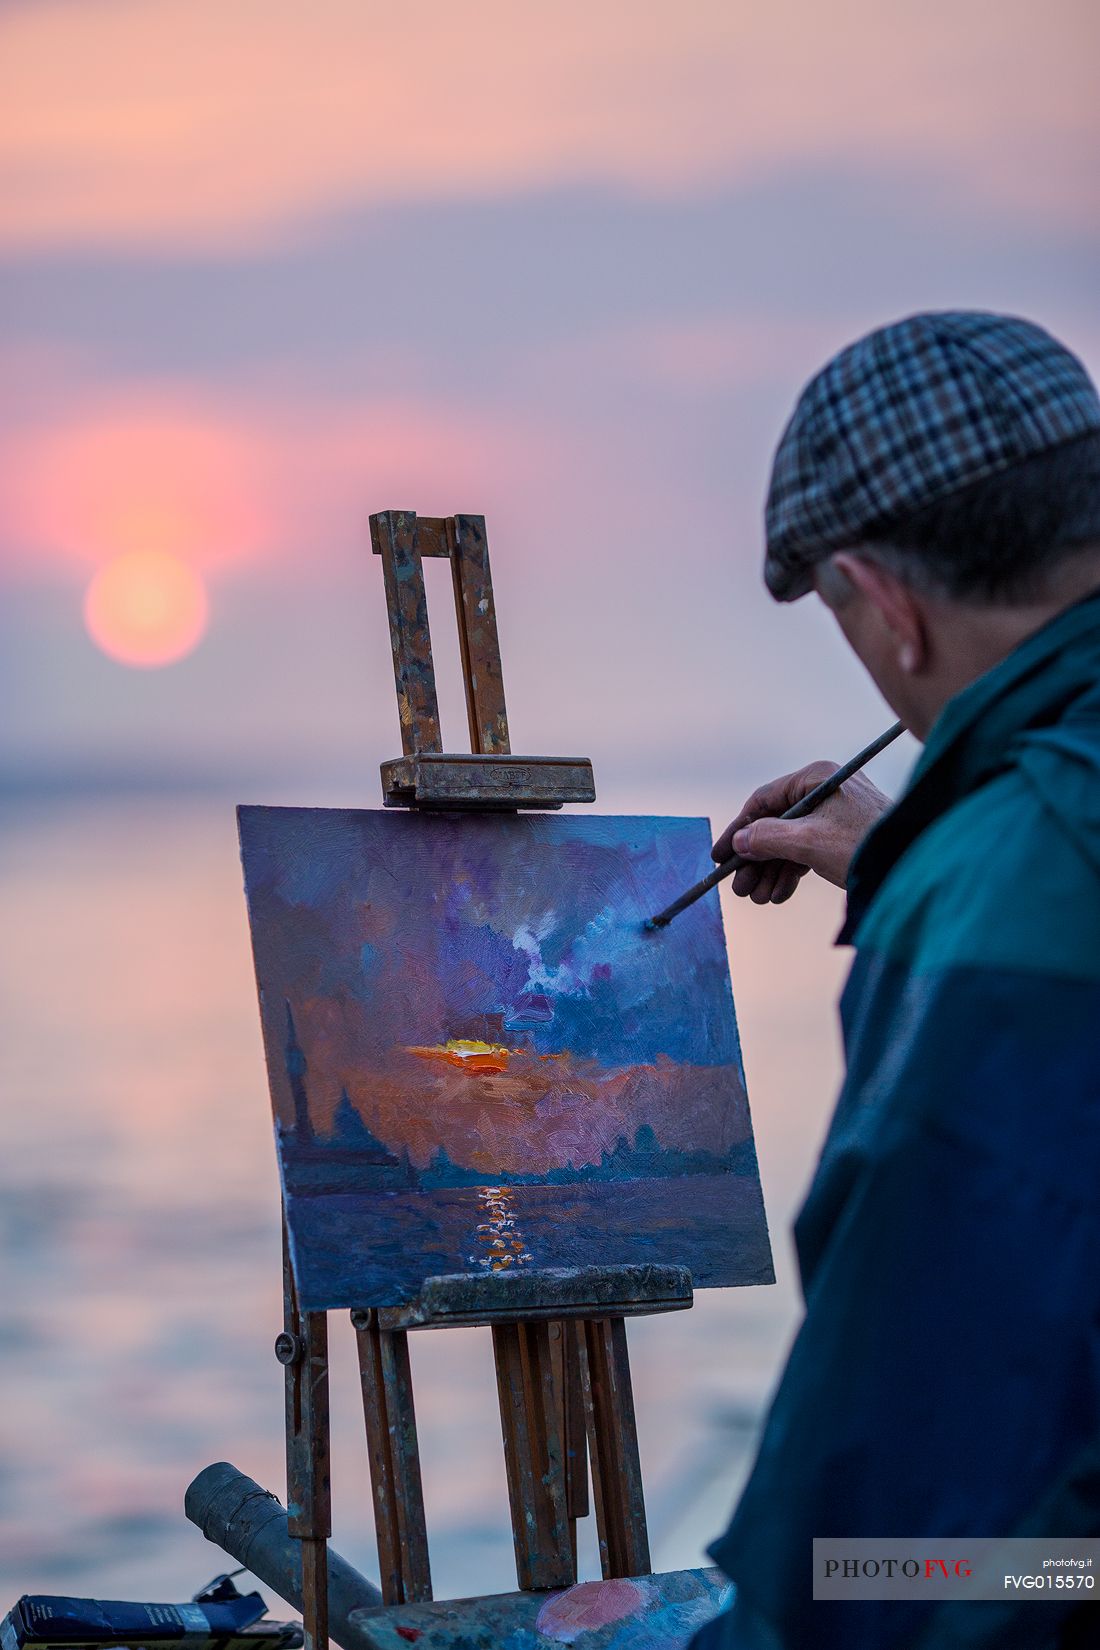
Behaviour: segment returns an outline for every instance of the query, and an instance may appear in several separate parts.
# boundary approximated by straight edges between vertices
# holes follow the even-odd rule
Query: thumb
[[[809,839],[804,820],[784,821],[780,819],[764,818],[749,823],[735,834],[732,844],[733,851],[746,859],[757,861],[785,860],[804,865],[809,863],[808,851]]]

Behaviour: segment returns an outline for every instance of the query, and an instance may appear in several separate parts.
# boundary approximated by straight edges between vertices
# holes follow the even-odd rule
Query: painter
[[[995,1646],[1040,1650],[1100,1644],[1088,1573],[1100,1526],[1097,1419],[1100,1408],[1100,701],[1100,400],[1081,363],[1038,325],[990,313],[921,313],[863,338],[832,360],[805,389],[777,448],[767,505],[765,583],[781,603],[814,593],[923,753],[895,806],[861,774],[803,820],[777,818],[834,766],[816,763],[757,790],[714,846],[715,859],[742,854],[733,889],[759,903],[787,901],[808,871],[848,889],[842,941],[855,955],[841,1004],[847,1071],[819,1165],[794,1230],[806,1311],[731,1526],[710,1551],[736,1585],[734,1606],[695,1636],[696,1650],[826,1650]],[[1031,1570],[1004,1559],[998,1594],[976,1593],[978,1550],[994,1539],[1005,1553],[1063,1550]],[[1084,1542],[1077,1570],[1065,1549]]]

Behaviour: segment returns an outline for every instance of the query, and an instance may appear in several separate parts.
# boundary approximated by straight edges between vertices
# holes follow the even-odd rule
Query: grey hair
[[[945,497],[908,516],[871,524],[853,550],[888,569],[916,590],[962,601],[1009,606],[1042,597],[1068,558],[1100,545],[1100,432],[1091,432],[1045,451]]]

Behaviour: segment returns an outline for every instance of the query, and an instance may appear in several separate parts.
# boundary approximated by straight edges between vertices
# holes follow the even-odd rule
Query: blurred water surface
[[[24,1590],[169,1599],[186,1597],[225,1563],[182,1516],[182,1491],[198,1468],[224,1457],[283,1495],[281,1376],[270,1349],[281,1319],[277,1183],[232,808],[222,797],[117,797],[15,802],[4,809],[0,839],[3,1149],[0,1159],[0,1286],[0,1604]],[[787,1228],[812,1164],[837,1080],[834,1002],[845,959],[828,946],[839,917],[839,895],[819,885],[780,910],[726,904],[735,992],[779,1282],[773,1288],[701,1293],[692,1312],[635,1323],[630,1334],[655,1567],[692,1565],[726,1520],[798,1311]],[[513,1587],[507,1505],[488,1331],[459,1331],[412,1337],[435,1590],[450,1596]],[[376,1570],[352,1330],[340,1313],[332,1321],[334,1546],[371,1574]],[[650,788],[601,800],[609,811],[659,811]],[[591,1528],[585,1530],[584,1574],[598,1574]]]

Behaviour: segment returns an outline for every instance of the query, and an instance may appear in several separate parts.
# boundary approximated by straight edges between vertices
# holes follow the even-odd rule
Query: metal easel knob
[[[285,1366],[292,1366],[301,1360],[303,1353],[302,1341],[298,1336],[286,1331],[278,1333],[274,1343],[274,1353],[278,1362]]]

